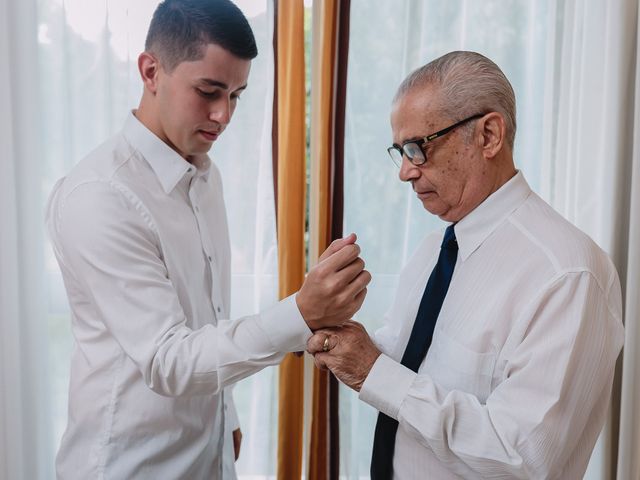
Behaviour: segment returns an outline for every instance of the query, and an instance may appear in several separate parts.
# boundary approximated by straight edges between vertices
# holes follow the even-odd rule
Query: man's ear
[[[155,95],[158,87],[158,78],[161,67],[157,58],[149,52],[145,51],[138,56],[138,67],[145,89]]]
[[[480,136],[479,136],[484,157],[488,159],[494,158],[503,148],[506,138],[506,123],[502,114],[495,112],[490,112],[481,119],[479,120]]]

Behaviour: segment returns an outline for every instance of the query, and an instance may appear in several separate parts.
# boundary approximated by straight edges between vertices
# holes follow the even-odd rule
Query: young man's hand
[[[317,265],[310,270],[300,290],[296,296],[296,301],[299,309],[310,329],[314,331],[321,328],[340,326],[350,319],[360,308],[366,295],[366,288],[371,280],[370,272],[364,270],[365,262],[359,257],[360,247],[355,243],[356,237],[354,233],[342,239],[335,240],[320,257]]]

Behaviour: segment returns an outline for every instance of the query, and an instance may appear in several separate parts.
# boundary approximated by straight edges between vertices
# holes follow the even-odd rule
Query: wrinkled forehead
[[[415,87],[396,98],[392,105],[390,117],[394,143],[400,144],[407,140],[422,137],[438,129],[443,123],[441,96],[437,88],[433,86],[426,86],[422,87]]]

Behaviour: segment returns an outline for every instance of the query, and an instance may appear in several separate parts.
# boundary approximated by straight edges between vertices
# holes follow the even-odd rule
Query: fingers
[[[311,269],[295,298],[299,311],[311,330],[340,325],[359,309],[365,297],[361,294],[371,280],[371,275],[364,270],[365,262],[359,257],[360,247],[354,243],[356,239],[355,233],[344,238],[334,241],[324,254],[324,259]]]
[[[319,258],[318,262],[321,262],[347,245],[355,243],[357,237],[355,233],[351,233],[346,237],[339,239],[334,240],[325,251]]]
[[[315,364],[318,369],[323,370],[328,370],[328,367],[326,363],[328,356],[323,350],[325,339],[329,339],[329,343],[332,341],[329,331],[323,329],[323,333],[316,333],[307,341],[307,351],[311,354],[313,354]]]
[[[368,285],[371,280],[371,275],[368,271],[364,270],[365,262],[357,256],[352,262],[334,274],[332,281],[334,288],[334,296],[347,291],[350,296],[354,296]]]
[[[354,298],[353,307],[354,311],[352,315],[359,311],[366,297],[367,293],[367,288],[363,288]]]
[[[316,333],[311,336],[307,342],[307,352],[313,355],[319,352],[322,352],[325,339],[327,335],[323,333]],[[318,331],[321,332],[323,331]]]
[[[326,363],[326,361],[328,358],[328,354],[324,353],[319,353],[315,355],[314,356],[314,362],[317,368],[321,370],[329,370],[329,368]]]
[[[343,246],[341,249],[322,260],[318,265],[327,270],[333,272],[337,272],[353,262],[360,254],[361,251],[360,246],[354,243]]]
[[[331,330],[325,329],[321,329],[323,330],[318,330],[315,334],[311,336],[307,342],[307,350],[310,354],[323,353],[326,351],[329,351],[336,347],[338,340],[337,336],[331,334]]]
[[[366,296],[366,288],[372,280],[371,274],[367,270],[363,270],[343,289],[343,295],[347,296],[347,298],[352,299],[352,305],[356,302],[356,298],[364,291]],[[361,301],[359,305],[363,304]],[[362,297],[362,301],[365,299]]]
[[[364,270],[365,264],[364,259],[358,257],[346,266],[337,272],[335,277],[338,283],[345,285],[349,284],[358,274]]]

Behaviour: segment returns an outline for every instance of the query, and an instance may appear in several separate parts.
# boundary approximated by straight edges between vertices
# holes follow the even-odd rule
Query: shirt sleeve
[[[520,340],[507,359],[503,372],[503,378],[483,404],[474,395],[460,391],[443,389],[426,374],[417,374],[382,354],[374,365],[360,392],[360,399],[399,421],[399,425],[420,444],[429,449],[454,472],[465,478],[557,478],[573,452],[579,438],[590,422],[602,422],[609,400],[615,364],[623,342],[619,283],[615,271],[609,285],[601,286],[590,272],[569,272],[557,276],[530,305],[529,313],[520,326],[513,330],[522,332]],[[592,418],[593,413],[597,411],[601,418]]]
[[[149,214],[135,197],[122,186],[106,181],[94,181],[79,185],[61,201],[50,224],[52,240],[61,266],[73,279],[67,287],[80,289],[88,300],[82,308],[89,309],[91,317],[102,325],[137,366],[149,388],[162,395],[174,396],[213,393],[267,366],[279,363],[285,352],[303,350],[311,334],[298,309],[293,295],[262,313],[233,320],[220,320],[216,326],[208,325],[196,331],[190,328],[164,263],[155,227]]]

